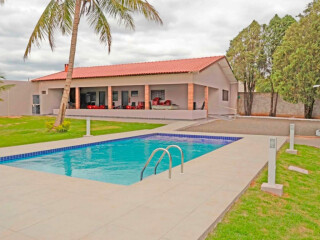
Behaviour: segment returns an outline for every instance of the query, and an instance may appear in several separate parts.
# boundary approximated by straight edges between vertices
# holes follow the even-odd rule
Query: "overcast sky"
[[[159,12],[164,22],[163,27],[140,18],[136,18],[136,32],[127,30],[111,21],[113,38],[111,53],[108,54],[106,46],[100,44],[98,37],[88,26],[85,19],[81,19],[75,66],[89,66],[175,59],[220,55],[224,55],[232,39],[254,19],[261,23],[267,23],[276,13],[282,16],[289,14],[297,17],[311,0],[196,0],[148,0]],[[57,34],[55,51],[51,52],[47,42],[43,42],[41,48],[33,47],[30,58],[24,61],[23,56],[29,37],[37,21],[49,0],[7,0],[6,4],[0,7],[0,71],[10,80],[28,80],[62,70],[64,65],[68,61],[70,37]]]

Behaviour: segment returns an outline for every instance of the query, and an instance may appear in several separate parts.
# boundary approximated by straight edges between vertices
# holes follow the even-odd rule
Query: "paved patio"
[[[315,136],[316,129],[320,129],[320,119],[314,119],[311,120],[301,119],[275,118],[261,117],[239,117],[234,120],[223,120],[217,119],[209,121],[199,125],[190,127],[185,129],[186,131],[203,132],[220,133],[243,134],[265,135],[280,136],[289,136],[289,124],[294,123],[296,127],[296,135],[303,136]]]
[[[129,239],[150,240],[154,239],[173,240],[204,239],[209,231],[220,221],[224,214],[266,164],[268,157],[268,143],[269,137],[243,135],[243,139],[200,157],[185,164],[185,174],[179,174],[179,167],[173,168],[172,179],[168,179],[167,172],[147,178],[143,181],[129,186],[116,185],[16,168],[0,165],[0,239],[39,239],[44,240],[83,239],[99,239],[108,240]],[[0,148],[0,156],[15,154],[37,150],[43,150],[51,148],[131,136],[161,131],[157,129],[85,138],[76,139],[14,147]],[[278,137],[278,148],[285,142],[286,137]],[[238,135],[223,134],[225,136],[242,136]],[[202,135],[218,135],[212,134],[202,133]],[[165,132],[174,133],[174,131],[166,130]]]

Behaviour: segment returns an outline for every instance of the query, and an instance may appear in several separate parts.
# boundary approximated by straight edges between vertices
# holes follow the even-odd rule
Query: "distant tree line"
[[[300,102],[304,104],[304,112],[305,118],[312,118],[313,108],[316,99],[320,98],[320,91],[312,86],[320,84],[320,0],[313,0],[307,7],[303,13],[298,16],[298,22],[292,16],[287,15],[282,18],[276,15],[270,20],[269,24],[260,25],[255,19],[249,26],[244,29],[230,42],[230,46],[227,52],[227,56],[236,77],[239,81],[243,82],[244,88],[244,108],[246,115],[251,115],[253,100],[253,95],[256,90],[260,92],[269,92],[271,96],[269,116],[276,116],[278,96],[280,94],[284,100],[294,103]]]

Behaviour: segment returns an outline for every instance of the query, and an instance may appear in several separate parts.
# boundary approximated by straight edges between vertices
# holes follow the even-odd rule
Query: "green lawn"
[[[54,117],[35,117],[23,116],[25,117],[11,118],[0,117],[0,147],[4,147],[43,142],[75,138],[82,137],[86,132],[86,120],[74,119],[66,119],[72,123],[69,131],[65,133],[48,132],[45,125],[45,121],[53,121]],[[163,124],[134,123],[118,122],[95,121],[91,121],[91,135],[98,135],[115,133],[147,129],[151,129],[163,126]]]
[[[261,184],[267,181],[267,170],[264,170],[262,173],[240,199],[232,208],[215,230],[206,240],[241,240],[245,239],[250,240],[265,240],[272,239],[276,240],[283,239],[293,240],[298,239],[320,239],[320,149],[306,146],[296,146],[299,152],[298,156],[289,155],[283,151],[289,146],[287,144],[280,152],[278,156],[277,167],[277,183],[284,184],[284,196],[280,198],[260,191]],[[290,165],[298,166],[309,170],[311,175],[305,175],[287,170]]]

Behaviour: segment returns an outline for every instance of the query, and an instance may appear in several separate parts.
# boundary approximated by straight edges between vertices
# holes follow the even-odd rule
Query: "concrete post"
[[[91,121],[90,117],[87,117],[86,120],[86,135],[83,137],[91,137],[92,136],[91,133]]]
[[[150,87],[149,85],[145,85],[145,110],[150,110]]]
[[[210,87],[206,86],[204,88],[204,101],[205,103],[204,108],[207,112],[207,117],[208,115],[208,109],[209,95],[209,88]]]
[[[75,105],[76,109],[80,109],[80,89],[81,88],[77,87],[75,89],[75,103],[76,101]]]
[[[270,138],[269,154],[268,167],[268,184],[273,185],[275,185],[276,169],[276,163],[277,145],[277,139],[275,138]]]
[[[188,110],[193,110],[194,96],[194,85],[193,83],[189,83],[188,86]]]
[[[297,150],[294,149],[294,145],[295,129],[295,124],[290,124],[290,148],[286,150],[287,153],[296,155],[297,154]]]
[[[277,138],[273,137],[271,137],[269,143],[269,151],[268,170],[268,183],[263,183],[261,187],[261,190],[266,192],[274,194],[278,196],[282,196],[283,194],[283,185],[279,184],[276,184],[276,180],[275,182],[276,176],[276,164],[277,144]]]
[[[113,101],[112,90],[112,86],[108,86],[108,109],[112,109],[113,107],[113,102],[112,99]]]

